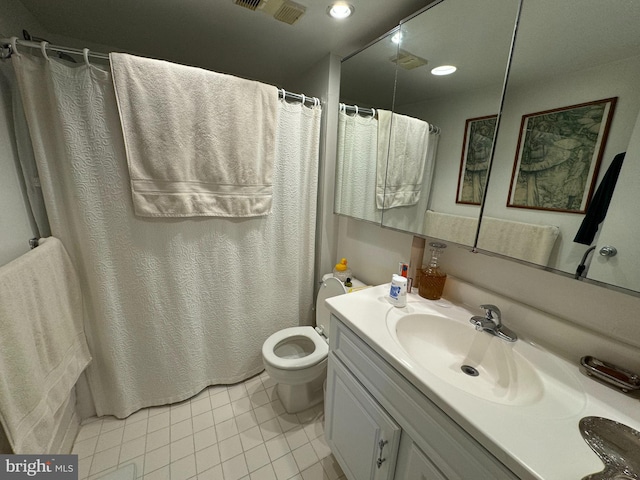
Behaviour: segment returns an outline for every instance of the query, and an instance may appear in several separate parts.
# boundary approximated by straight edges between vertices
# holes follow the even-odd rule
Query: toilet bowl
[[[316,327],[306,326],[286,328],[272,334],[263,344],[262,353],[265,370],[276,383],[277,394],[287,413],[297,413],[323,401],[323,386],[326,376],[327,366],[330,313],[324,303],[325,299],[346,293],[348,289],[341,281],[331,275],[325,275],[316,300]],[[365,286],[353,278],[352,283],[353,287]]]

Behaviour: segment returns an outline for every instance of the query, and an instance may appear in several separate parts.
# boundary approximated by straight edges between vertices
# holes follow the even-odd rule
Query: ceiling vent
[[[285,1],[280,7],[273,16],[275,19],[291,25],[295,23],[305,12],[306,8],[301,5],[291,1]]]
[[[235,0],[235,4],[249,9],[254,11],[259,7],[262,2],[263,4],[263,0]]]
[[[289,0],[234,0],[235,4],[254,11],[260,11],[278,20],[291,25],[295,23],[306,11],[306,7]]]
[[[396,64],[403,69],[410,70],[426,65],[428,62],[427,60],[422,58],[401,49],[398,54],[390,58],[391,61]]]

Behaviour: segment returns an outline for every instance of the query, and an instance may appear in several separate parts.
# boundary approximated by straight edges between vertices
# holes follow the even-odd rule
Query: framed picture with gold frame
[[[522,119],[520,131],[512,174],[507,207],[512,207],[575,213],[585,213],[593,192],[608,135],[617,97],[524,115]]]
[[[480,205],[483,197],[490,160],[496,125],[497,115],[486,116],[467,119],[465,123],[465,128],[456,199],[456,203],[463,204]]]

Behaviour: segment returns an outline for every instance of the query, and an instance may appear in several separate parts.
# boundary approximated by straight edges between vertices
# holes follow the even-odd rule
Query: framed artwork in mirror
[[[611,121],[617,98],[615,97],[526,115],[522,117],[520,131],[512,174],[507,207],[513,207],[576,213],[585,213],[593,191],[607,138]]]
[[[496,125],[497,115],[466,119],[461,161],[458,182],[456,202],[460,204],[480,205],[483,197],[485,184],[490,161],[493,141]]]

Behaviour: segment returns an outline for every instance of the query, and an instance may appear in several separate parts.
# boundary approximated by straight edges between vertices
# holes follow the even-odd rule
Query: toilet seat
[[[329,348],[326,340],[316,332],[314,328],[309,326],[286,328],[274,333],[267,339],[263,345],[262,350],[264,360],[274,367],[283,370],[298,370],[310,367],[315,365],[327,358]],[[282,342],[295,337],[302,337],[313,342],[314,350],[308,355],[302,357],[292,358],[286,358],[280,357],[275,354],[276,347]]]

